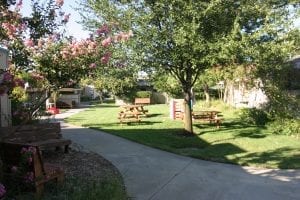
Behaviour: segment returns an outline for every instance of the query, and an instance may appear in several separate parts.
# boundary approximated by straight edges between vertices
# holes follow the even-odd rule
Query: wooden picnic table
[[[124,105],[122,106],[121,107],[121,111],[119,113],[119,117],[120,123],[127,122],[139,122],[141,121],[140,116],[143,115],[147,115],[145,114],[149,111],[147,110],[145,110],[143,105]]]
[[[204,110],[200,111],[193,111],[192,115],[193,119],[193,120],[206,121],[212,122],[216,123],[217,128],[219,128],[220,124],[223,119],[220,111],[212,110]]]
[[[124,112],[131,112],[138,113],[146,115],[146,113],[149,111],[144,109],[144,105],[124,105],[122,106],[121,106]]]

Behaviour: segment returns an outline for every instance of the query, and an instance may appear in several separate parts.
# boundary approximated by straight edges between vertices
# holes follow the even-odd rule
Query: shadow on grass
[[[136,126],[151,125],[161,123],[163,122],[144,121],[140,121],[142,122],[124,122],[122,123],[118,122],[110,123],[100,124],[102,123],[96,124],[85,124],[82,126],[91,128],[95,129],[99,129],[108,127],[112,126],[116,126],[116,125],[121,127],[124,126]],[[78,120],[74,120],[72,121],[76,121]],[[141,131],[140,129],[139,131]]]
[[[213,144],[209,143],[202,139],[196,136],[187,136],[182,128],[177,128],[155,129],[155,130],[147,128],[148,129],[137,129],[127,128],[131,126],[130,125],[125,129],[109,129],[101,126],[101,124],[95,126],[96,125],[89,127],[95,130],[99,130],[131,140],[149,146],[163,150],[175,153],[182,155],[200,158],[207,160],[222,162],[227,163],[234,163],[230,160],[226,156],[240,153],[244,153],[246,151],[239,147],[230,143],[217,144]],[[85,125],[89,126],[88,124]]]
[[[235,133],[234,138],[229,138],[225,140],[230,140],[236,138],[248,137],[249,138],[257,138],[257,139],[261,138],[265,138],[267,136],[263,133],[262,132],[261,127],[250,125],[237,121],[235,122],[228,122],[224,123],[219,127],[221,128],[216,128],[216,125],[212,123],[202,124],[195,124],[194,126],[200,129],[204,129],[204,131],[202,131],[199,133],[197,133],[197,135],[201,135],[209,133],[217,133],[222,131],[223,132],[228,130],[229,131],[236,130],[236,135]]]
[[[244,165],[251,165],[255,164],[255,165],[259,164],[262,166],[266,163],[272,163],[282,169],[300,169],[300,153],[295,149],[284,147],[285,148],[280,148],[272,151],[268,151],[260,153],[250,153],[238,159],[237,159],[233,161],[238,162]],[[292,156],[286,156],[289,155],[295,150],[295,154]]]
[[[153,117],[162,116],[164,114],[160,114],[154,113],[156,114],[147,114],[147,117],[146,118],[150,117],[149,118]]]

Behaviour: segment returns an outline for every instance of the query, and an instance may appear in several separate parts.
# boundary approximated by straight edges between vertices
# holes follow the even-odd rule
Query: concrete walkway
[[[195,159],[177,155],[152,148],[139,144],[99,131],[70,125],[62,122],[62,131],[63,137],[68,138],[81,145],[85,148],[89,150],[97,153],[113,163],[119,170],[123,176],[128,193],[133,199],[142,200],[300,200],[300,170],[268,170],[256,169],[249,167],[242,167],[234,165],[217,163]],[[82,111],[82,109],[73,109],[61,114],[56,115],[56,120],[60,121],[73,114]]]

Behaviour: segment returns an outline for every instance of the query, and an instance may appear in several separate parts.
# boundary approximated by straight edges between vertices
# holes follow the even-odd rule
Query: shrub
[[[265,125],[269,120],[268,115],[265,111],[260,109],[254,108],[245,108],[241,110],[240,119],[244,122],[254,125],[261,126]]]
[[[284,118],[286,119],[278,119],[269,124],[270,129],[273,134],[277,134],[293,136],[299,137],[300,135],[300,120],[298,119],[290,119]]]
[[[151,91],[140,91],[136,92],[136,95],[134,95],[138,98],[150,98],[151,96]]]

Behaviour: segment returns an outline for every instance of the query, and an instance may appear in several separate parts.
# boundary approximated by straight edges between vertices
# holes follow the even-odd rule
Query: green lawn
[[[208,160],[252,166],[268,168],[300,168],[300,140],[292,137],[280,135],[273,135],[269,133],[267,128],[245,125],[238,120],[238,111],[222,106],[212,105],[214,109],[222,110],[225,119],[219,130],[213,124],[205,123],[194,123],[194,131],[196,135],[192,137],[188,137],[182,134],[183,126],[183,122],[178,120],[176,121],[171,120],[169,116],[169,109],[168,105],[151,105],[146,107],[149,111],[149,116],[142,119],[142,123],[131,123],[126,125],[120,125],[117,118],[120,108],[112,104],[101,104],[75,115],[67,119],[67,122],[74,124],[101,130],[116,135],[150,146],[183,155]],[[199,104],[196,109],[201,109]]]

